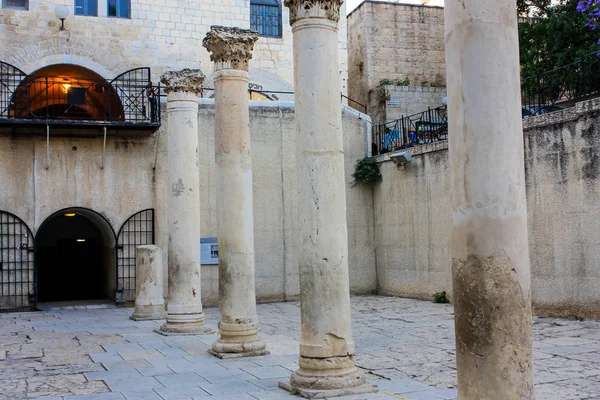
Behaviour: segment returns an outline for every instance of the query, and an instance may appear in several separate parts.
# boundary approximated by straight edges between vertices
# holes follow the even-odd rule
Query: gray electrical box
[[[201,248],[201,261],[200,259],[202,265],[215,265],[219,263],[218,252],[218,242],[216,237],[209,238],[201,238],[200,244]]]

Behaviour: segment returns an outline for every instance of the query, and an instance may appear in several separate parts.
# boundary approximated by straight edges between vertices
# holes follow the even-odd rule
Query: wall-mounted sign
[[[387,102],[387,107],[393,108],[397,108],[400,107],[400,100],[401,99],[392,97]]]
[[[201,259],[200,261],[202,265],[215,265],[219,263],[218,252],[218,242],[216,237],[209,238],[201,238],[200,247],[201,245]]]

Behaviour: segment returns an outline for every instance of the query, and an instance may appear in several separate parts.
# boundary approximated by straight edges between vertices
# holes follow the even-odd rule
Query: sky
[[[346,0],[347,6],[347,10],[348,14],[350,12],[359,5],[362,1],[363,0]],[[424,2],[421,0],[400,0],[399,3],[416,4],[421,4]],[[444,0],[430,0],[429,5],[439,6],[443,6],[444,4]]]

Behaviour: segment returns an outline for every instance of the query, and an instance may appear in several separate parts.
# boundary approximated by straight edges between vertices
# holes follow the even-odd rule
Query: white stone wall
[[[106,0],[98,0],[98,17],[74,16],[74,0],[30,0],[29,11],[0,8],[0,60],[12,64],[28,74],[47,65],[60,63],[77,64],[93,70],[108,79],[134,67],[148,66],[152,68],[153,79],[156,83],[163,72],[170,69],[201,68],[207,76],[206,84],[212,87],[212,64],[208,53],[201,43],[211,25],[235,26],[243,28],[250,28],[250,0],[131,0],[131,19],[107,17]],[[250,82],[261,86],[266,90],[293,91],[293,65],[291,29],[288,22],[288,9],[283,7],[283,38],[260,38],[256,46],[255,55],[250,67]],[[65,20],[66,32],[59,31],[60,22],[54,15],[55,5],[66,5],[72,14]],[[346,50],[345,11],[342,11],[340,35],[340,53],[344,60]],[[346,63],[342,62],[342,80],[347,76]]]
[[[600,132],[599,125],[600,100],[578,103],[576,108],[524,120],[525,163],[529,236],[532,273],[532,297],[536,314],[575,317],[600,318],[600,173],[599,152]],[[387,155],[379,156],[384,181],[374,191],[378,288],[381,294],[431,299],[434,293],[444,291],[452,293],[450,249],[450,236],[452,225],[450,204],[451,196],[447,142],[412,148],[413,160],[400,171]],[[490,158],[501,156],[490,150]]]
[[[162,248],[165,270],[168,245],[167,210],[169,187],[167,173],[167,122],[165,117],[161,129],[153,135],[119,133],[109,130],[104,168],[102,164],[102,131],[75,131],[51,129],[49,164],[46,158],[45,128],[13,135],[10,128],[0,128],[0,210],[12,213],[24,220],[34,234],[47,217],[64,208],[75,207],[89,208],[105,216],[116,232],[132,214],[147,208],[156,209],[156,245]],[[298,267],[297,200],[294,103],[251,101],[250,120],[252,147],[256,264],[256,293],[260,301],[292,299],[299,295]],[[365,139],[370,134],[370,122],[367,117],[349,108],[343,108],[343,121],[347,199],[351,288],[353,293],[373,293],[376,289],[375,250],[371,188],[352,187],[352,175],[356,161],[366,155],[369,144]],[[213,100],[203,99],[199,114],[200,193],[202,237],[217,236],[214,139],[215,125]],[[218,266],[203,266],[202,294],[204,303],[214,305],[218,300]],[[73,133],[86,136],[67,137]],[[163,103],[163,116],[167,112]]]

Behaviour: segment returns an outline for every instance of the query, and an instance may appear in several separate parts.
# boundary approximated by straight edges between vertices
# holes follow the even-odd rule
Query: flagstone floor
[[[0,315],[0,400],[10,399],[121,400],[176,400],[191,399],[272,400],[297,398],[278,388],[277,382],[288,379],[297,366],[300,314],[298,302],[258,305],[262,334],[272,354],[264,357],[222,361],[206,353],[216,335],[165,337],[152,332],[161,322],[135,322],[129,319],[132,309],[87,307],[30,313]],[[369,383],[378,384],[379,394],[351,396],[346,400],[387,399],[429,400],[457,398],[452,306],[416,300],[373,296],[352,298],[354,336],[358,353],[357,364],[366,372]],[[538,400],[600,399],[600,322],[536,318],[534,326],[534,347],[536,395]],[[205,309],[208,324],[216,328],[219,309]]]

